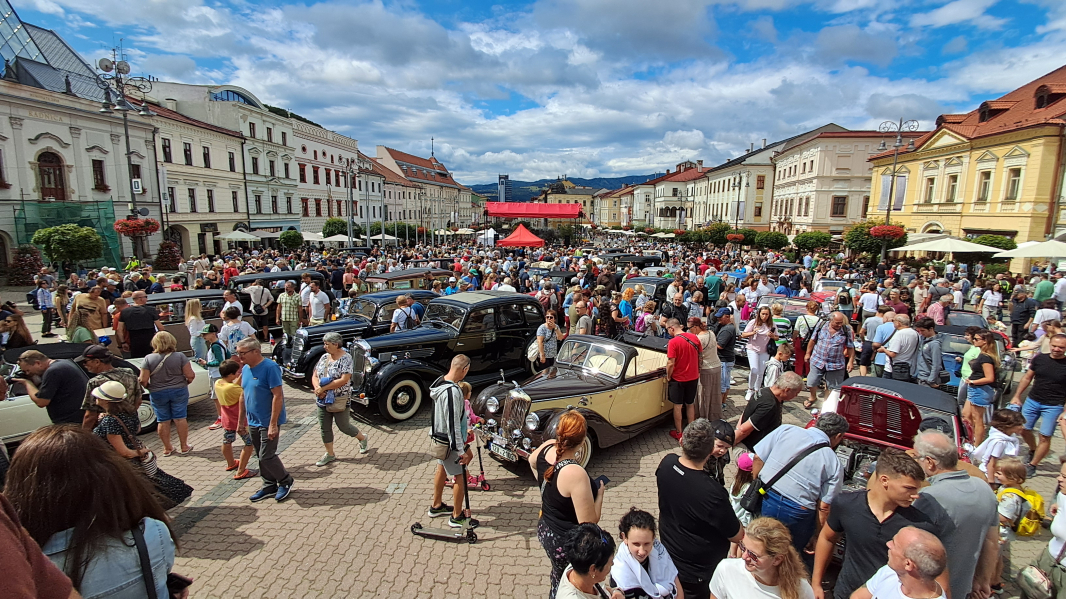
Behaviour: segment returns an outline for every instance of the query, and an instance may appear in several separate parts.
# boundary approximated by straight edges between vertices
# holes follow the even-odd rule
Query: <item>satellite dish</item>
[[[129,64],[125,61],[118,61],[115,66],[118,73],[124,75],[129,74],[131,69]]]
[[[143,207],[138,209],[138,214],[142,216],[148,216],[150,213],[149,209]]]
[[[101,71],[110,73],[114,68],[114,62],[108,58],[104,57],[98,61],[98,67]]]

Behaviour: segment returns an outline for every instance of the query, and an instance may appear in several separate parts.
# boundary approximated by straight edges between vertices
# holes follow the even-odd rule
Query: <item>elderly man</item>
[[[742,443],[751,451],[764,438],[780,426],[782,422],[783,403],[796,398],[802,390],[803,386],[802,378],[794,372],[783,372],[770,388],[764,387],[757,392],[753,400],[747,403],[736,432],[736,443]]]
[[[676,319],[679,323],[687,321],[689,310],[684,304],[684,297],[682,292],[678,292],[671,295],[672,303],[662,305],[660,315],[660,327],[664,329],[668,329],[667,321],[670,319]]]
[[[824,379],[829,390],[840,390],[846,374],[852,370],[854,363],[854,347],[853,330],[847,323],[847,318],[842,312],[836,311],[831,314],[827,325],[819,327],[811,337],[806,349],[806,360],[810,365],[807,381],[811,397],[803,406],[808,409],[817,402],[817,390]]]
[[[115,329],[116,337],[122,341],[122,350],[129,353],[131,358],[143,358],[153,351],[150,343],[156,332],[164,330],[158,311],[152,306],[147,306],[147,295],[145,291],[139,290],[132,295],[133,304],[120,312],[115,320]]]
[[[103,410],[97,403],[92,391],[109,381],[119,382],[126,389],[125,398],[121,401],[131,413],[136,413],[142,402],[143,389],[138,380],[138,373],[128,368],[118,368],[113,365],[114,354],[102,345],[89,345],[82,355],[74,360],[92,375],[87,384],[82,405],[84,412],[82,427],[90,430],[95,427]]]
[[[38,407],[46,409],[49,417],[53,424],[84,424],[84,415],[81,405],[88,379],[83,370],[69,359],[53,360],[36,350],[29,350],[22,353],[16,362],[26,377],[11,379],[24,385],[30,398]],[[39,388],[28,377],[39,377],[41,382]]]
[[[944,546],[936,536],[914,527],[902,528],[887,544],[888,552],[888,563],[880,569],[861,587],[852,594],[850,599],[901,598],[922,598],[943,599],[947,596],[936,579],[944,572],[949,560]]]
[[[227,289],[223,293],[224,304],[219,311],[219,314],[224,314],[227,309],[231,307],[236,307],[243,315],[244,311],[243,306],[238,299],[236,293],[232,290]]]
[[[950,591],[952,597],[966,597],[971,591],[980,597],[987,597],[999,552],[999,521],[996,496],[983,479],[971,476],[959,467],[958,449],[954,441],[942,432],[935,430],[919,432],[914,439],[914,451],[917,460],[925,472],[930,485],[920,491],[939,502],[955,525],[955,532],[942,539],[949,552]]]
[[[406,296],[398,296],[396,299],[397,307],[394,311],[391,321],[390,332],[409,330],[417,327],[420,319]]]
[[[276,301],[277,307],[275,320],[277,324],[281,326],[284,334],[287,335],[290,343],[299,327],[301,320],[301,312],[302,306],[300,296],[296,293],[295,284],[291,281],[285,282],[284,290],[278,297]]]
[[[769,481],[794,461],[799,460],[765,493],[761,515],[776,518],[789,528],[794,546],[802,557],[807,555],[804,550],[824,525],[833,501],[842,488],[844,476],[843,468],[835,452],[850,427],[845,417],[833,412],[820,414],[815,427],[803,428],[792,425],[781,425],[754,445],[755,458],[752,473],[765,483]]]
[[[141,279],[140,273],[134,272],[129,277],[123,285],[123,291],[135,292],[139,289],[138,284]]]
[[[594,334],[593,320],[588,313],[588,304],[583,300],[574,302],[574,311],[577,319],[574,327],[572,333],[583,335],[590,335]]]
[[[954,303],[954,298],[952,294],[948,293],[940,295],[938,301],[930,305],[927,312],[927,316],[933,319],[935,324],[943,326],[947,324],[947,316],[950,311],[950,306]]]
[[[701,418],[689,423],[681,440],[681,456],[671,453],[664,457],[656,471],[661,540],[678,570],[678,577],[687,599],[705,599],[709,597],[709,581],[719,563],[727,557],[731,542],[740,542],[744,536],[744,530],[730,506],[728,493],[718,480],[704,473],[704,467],[717,448],[715,428],[711,422]]]
[[[236,354],[243,363],[241,378],[244,400],[240,406],[240,421],[247,419],[248,428],[259,464],[263,486],[249,498],[253,502],[258,502],[273,496],[279,503],[289,497],[294,481],[278,455],[279,427],[287,422],[280,367],[275,361],[263,359],[260,342],[254,337],[246,337],[236,344]]]
[[[893,319],[894,330],[878,352],[885,354],[886,360],[883,377],[898,380],[911,381],[917,368],[917,356],[921,340],[919,333],[910,327],[911,321],[909,317],[903,314],[897,314]]]

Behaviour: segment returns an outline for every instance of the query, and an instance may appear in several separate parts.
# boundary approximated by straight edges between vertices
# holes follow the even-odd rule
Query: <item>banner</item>
[[[679,213],[678,228],[682,229],[686,228],[686,208],[680,208]]]
[[[897,175],[895,186],[895,198],[893,204],[893,211],[902,211],[906,192],[907,177],[904,175]],[[877,211],[882,212],[887,211],[888,207],[888,199],[890,191],[891,179],[891,175],[882,175],[881,188],[881,192]]]

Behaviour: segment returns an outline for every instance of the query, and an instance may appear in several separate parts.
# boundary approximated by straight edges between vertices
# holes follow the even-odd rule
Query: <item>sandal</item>
[[[233,463],[235,464],[226,467],[225,470],[227,472],[235,470],[239,468],[239,463]]]
[[[246,469],[242,472],[234,474],[233,479],[236,480],[241,480],[251,478],[258,476],[259,472],[258,470],[250,469]]]
[[[163,457],[169,457],[171,456],[176,452],[172,449],[168,450],[166,450],[162,453]]]
[[[809,410],[813,408],[815,404],[815,402],[810,400],[804,400],[803,405],[804,409]]]
[[[179,452],[183,455],[188,454],[192,452],[195,446],[189,445],[187,449],[181,451]]]

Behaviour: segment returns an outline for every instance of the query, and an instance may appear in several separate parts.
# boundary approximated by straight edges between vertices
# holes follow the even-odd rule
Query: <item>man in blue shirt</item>
[[[281,370],[277,363],[263,358],[259,341],[253,335],[237,342],[236,354],[243,363],[241,382],[244,395],[241,411],[246,413],[249,431],[258,460],[263,487],[249,498],[254,503],[272,496],[280,503],[289,497],[294,480],[286,469],[277,453],[280,426],[287,421],[283,394]]]
[[[444,288],[444,294],[445,296],[457,293],[459,291],[457,281],[455,277],[451,277],[449,280],[449,285]]]
[[[895,313],[890,311],[882,315],[883,323],[875,328],[872,346],[874,352],[871,375],[880,378],[883,374],[886,363],[887,356],[882,352],[877,352],[877,350],[887,344],[888,340],[895,333],[896,329],[894,321],[895,317]]]

